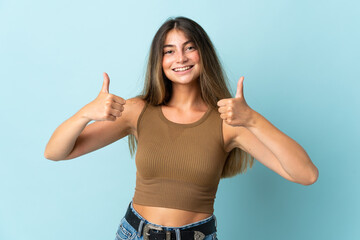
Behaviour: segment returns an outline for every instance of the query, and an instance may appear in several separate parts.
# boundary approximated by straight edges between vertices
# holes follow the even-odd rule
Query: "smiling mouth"
[[[178,68],[171,69],[176,72],[180,72],[188,70],[192,68],[193,66],[194,65],[189,65],[191,66],[187,66]]]

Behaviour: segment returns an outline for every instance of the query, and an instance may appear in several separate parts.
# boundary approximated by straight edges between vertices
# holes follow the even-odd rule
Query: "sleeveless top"
[[[198,121],[188,124],[175,123],[169,120],[164,116],[160,106],[151,105],[146,102],[145,106],[139,116],[137,123],[138,144],[135,159],[137,171],[135,193],[132,201],[137,204],[151,206],[164,207],[212,214],[214,210],[213,206],[222,171],[229,152],[225,152],[222,128],[222,121],[219,112],[209,106],[205,114]]]

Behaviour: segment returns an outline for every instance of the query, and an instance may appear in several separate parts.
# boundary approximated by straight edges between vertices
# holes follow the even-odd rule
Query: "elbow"
[[[45,148],[43,156],[45,157],[43,158],[50,160],[55,161],[59,160],[56,158],[55,159],[53,155],[52,157],[52,155],[49,151],[48,147],[48,143]]]
[[[307,181],[301,184],[308,186],[309,185],[310,185],[314,184],[318,179],[319,173],[318,169],[315,167],[311,177],[308,178],[308,181]]]
[[[45,151],[44,153],[44,157],[49,160],[54,161],[60,161],[61,159],[51,156],[50,154]]]
[[[306,182],[303,182],[302,185],[307,186],[314,184],[317,180],[318,179],[312,179]]]

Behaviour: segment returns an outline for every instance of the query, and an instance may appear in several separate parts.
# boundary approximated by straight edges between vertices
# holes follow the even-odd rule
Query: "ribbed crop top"
[[[210,107],[206,112],[198,121],[188,124],[183,124],[172,122],[165,117],[160,106],[156,106],[146,103],[138,118],[137,125],[138,144],[135,159],[137,169],[135,193],[133,199],[134,203],[142,205],[172,208],[212,214],[214,210],[213,206],[223,167],[229,153],[224,150],[224,142],[222,134],[222,120],[218,112]]]

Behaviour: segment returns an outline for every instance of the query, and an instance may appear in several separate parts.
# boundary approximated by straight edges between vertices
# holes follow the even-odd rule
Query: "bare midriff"
[[[157,207],[141,205],[133,203],[134,209],[144,218],[150,222],[156,224],[168,227],[179,227],[205,219],[211,216],[213,214],[205,213],[195,212],[183,210],[168,208]]]

